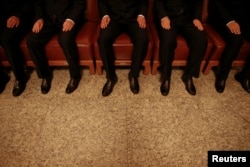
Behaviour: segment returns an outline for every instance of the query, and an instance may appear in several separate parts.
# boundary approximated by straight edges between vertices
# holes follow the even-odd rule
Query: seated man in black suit
[[[18,96],[25,90],[28,77],[26,74],[24,66],[25,62],[24,61],[24,56],[19,46],[22,39],[31,28],[32,16],[32,0],[22,0],[24,1],[16,0],[2,0],[0,7],[0,45],[4,48],[4,53],[10,64],[16,79],[14,85],[12,94],[14,96]],[[10,77],[1,72],[2,73],[0,87],[0,93],[4,88],[6,83]]]
[[[101,18],[101,25],[100,35],[98,40],[100,52],[106,73],[107,82],[105,84],[102,91],[102,96],[108,96],[112,92],[113,88],[117,81],[117,76],[115,72],[114,60],[113,43],[115,39],[120,33],[125,32],[131,37],[133,44],[132,62],[131,69],[129,73],[130,89],[135,94],[139,93],[139,84],[138,79],[141,66],[142,62],[146,55],[148,44],[148,39],[146,25],[146,20],[145,18],[147,14],[148,4],[148,0],[110,0],[98,0],[99,13]]]
[[[203,30],[203,25],[201,24],[202,0],[184,0],[186,1],[178,0],[155,0],[155,10],[157,19],[156,24],[158,28],[160,43],[159,57],[160,59],[161,84],[160,88],[161,94],[165,96],[169,94],[172,68],[172,63],[174,59],[174,52],[177,45],[177,36],[179,33],[185,37],[189,47],[190,53],[185,71],[182,77],[182,79],[189,94],[194,95],[196,94],[196,89],[193,82],[192,77],[199,78],[200,69],[200,65],[204,55],[207,45],[207,38],[205,33]]]
[[[218,73],[216,77],[215,86],[217,92],[221,93],[224,91],[228,75],[231,69],[232,63],[236,57],[243,43],[243,39],[250,40],[250,1],[246,0],[212,0],[210,4],[209,17],[210,22],[215,28],[222,36],[225,40],[226,46],[223,52],[218,69]],[[246,72],[250,63],[246,63],[246,66],[242,73],[235,76],[236,80],[241,82],[245,90],[249,92],[250,88],[249,73],[245,75],[242,75],[245,70]]]
[[[41,91],[44,94],[48,93],[51,87],[52,73],[49,67],[45,53],[44,47],[48,42],[55,34],[59,34],[59,43],[65,55],[69,65],[70,79],[65,91],[67,93],[72,93],[77,87],[79,83],[81,76],[77,46],[75,40],[76,35],[81,27],[84,20],[84,10],[86,6],[86,0],[55,0],[57,1],[49,0],[35,0],[35,22],[32,31],[33,33],[28,37],[27,42],[31,57],[36,66],[37,71],[39,78],[42,78]]]

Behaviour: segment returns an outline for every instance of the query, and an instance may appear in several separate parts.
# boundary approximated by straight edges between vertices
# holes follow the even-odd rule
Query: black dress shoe
[[[9,82],[10,78],[8,75],[6,75],[0,79],[0,93],[2,93],[3,92],[5,88],[7,83]]]
[[[237,80],[241,85],[243,89],[249,93],[250,93],[250,79],[247,79],[243,78],[241,74],[239,73],[235,75],[235,80]]]
[[[77,90],[78,85],[80,81],[80,79],[71,78],[69,82],[65,91],[68,95],[69,94],[72,93],[76,88]]]
[[[116,84],[118,79],[117,78],[116,76],[115,78],[111,80],[109,78],[107,81],[104,86],[102,90],[102,96],[107,96],[111,94],[113,90],[114,85]]]
[[[160,88],[161,93],[163,96],[167,96],[169,94],[170,88],[170,80],[165,80],[163,81],[162,82]]]
[[[130,90],[135,94],[138,94],[139,92],[139,86],[138,77],[134,77],[129,73],[128,77],[129,79],[130,86]]]
[[[26,81],[20,81],[16,80],[14,84],[13,91],[12,92],[13,96],[17,96],[21,95],[24,90],[25,90],[26,86]]]
[[[219,93],[223,93],[225,88],[226,82],[226,80],[224,79],[218,79],[220,78],[216,79],[215,86],[217,92]]]
[[[129,73],[128,76],[129,81],[130,89],[134,94],[138,94],[140,89],[139,82],[138,81],[138,77],[135,77],[130,74],[132,73]]]
[[[43,94],[47,94],[49,91],[51,87],[52,77],[52,75],[46,78],[43,78],[42,81],[41,87],[41,91]]]
[[[192,95],[196,95],[196,89],[193,83],[192,77],[191,76],[187,76],[183,75],[182,78],[183,83],[184,81],[185,87],[188,93]]]

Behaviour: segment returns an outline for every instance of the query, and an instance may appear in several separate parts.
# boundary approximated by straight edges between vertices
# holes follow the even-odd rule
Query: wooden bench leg
[[[102,66],[100,62],[98,63],[96,63],[96,71],[98,75],[102,75],[103,73]]]
[[[151,74],[154,75],[158,74],[157,73],[157,70],[159,66],[157,63],[153,62]]]
[[[89,67],[89,71],[90,75],[94,75],[95,73],[95,69],[93,64],[90,64]]]
[[[144,68],[143,73],[144,75],[148,75],[150,72],[150,62],[146,62],[143,64]]]
[[[211,63],[209,63],[205,66],[203,74],[204,72],[205,75],[209,74],[210,71],[212,67]]]

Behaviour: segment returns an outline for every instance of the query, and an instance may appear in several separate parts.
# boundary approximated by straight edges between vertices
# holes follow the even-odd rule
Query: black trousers
[[[11,66],[13,72],[15,76],[16,80],[23,82],[27,80],[26,76],[25,71],[24,65],[25,67],[25,59],[23,54],[20,48],[20,43],[22,39],[26,34],[31,27],[27,24],[23,24],[23,22],[21,22],[19,26],[14,28],[7,28],[5,24],[0,24],[2,25],[4,25],[0,27],[0,45],[3,47],[5,55],[9,62]]]
[[[1,63],[0,61],[0,80],[1,82],[2,78],[4,78],[7,74],[4,68]]]
[[[113,46],[114,41],[119,34],[123,32],[125,32],[130,36],[133,43],[132,63],[131,68],[131,73],[134,77],[138,77],[142,63],[146,55],[148,46],[148,40],[147,29],[143,29],[139,27],[138,23],[135,21],[128,22],[118,21],[112,21],[112,19],[107,28],[103,29],[100,30],[99,40],[98,38],[99,49],[102,59],[106,73],[106,78],[108,79],[112,79],[116,76],[115,69],[114,61],[115,59],[114,55]]]
[[[184,74],[193,77],[199,77],[200,69],[200,65],[203,58],[208,43],[206,35],[204,31],[201,31],[196,28],[192,22],[193,21],[189,19],[184,16],[176,16],[178,17],[170,18],[170,22],[171,28],[168,30],[162,28],[160,24],[161,23],[156,23],[156,24],[158,28],[160,43],[159,53],[161,78],[162,80],[166,80],[170,79],[172,70],[172,63],[174,59],[174,56],[175,50],[177,46],[177,35],[180,34],[186,39],[188,46],[190,50],[189,56],[187,61],[187,65]]]
[[[250,80],[250,55],[249,55],[247,60],[246,61],[244,66],[241,72],[242,77],[246,79]]]
[[[250,41],[250,21],[238,20],[237,21],[240,25],[241,30],[241,34],[239,35],[238,35],[231,33],[229,29],[224,25],[215,24],[214,26],[217,30],[223,37],[226,43],[226,46],[222,54],[219,65],[218,78],[223,79],[227,79],[229,73],[231,69],[232,64],[234,60],[237,56],[240,49],[243,43],[243,40],[244,38]],[[248,64],[249,66],[249,63],[246,63],[246,65]]]
[[[50,76],[51,74],[47,59],[45,52],[45,46],[48,42],[55,34],[59,34],[58,41],[66,57],[69,67],[70,77],[73,78],[77,79],[81,77],[80,70],[79,61],[79,57],[77,47],[75,40],[75,38],[79,29],[80,25],[76,25],[70,30],[72,31],[63,32],[62,29],[62,23],[58,24],[45,24],[41,31],[38,33],[32,33],[28,36],[27,43],[28,48],[30,53],[30,55],[36,67],[37,73],[39,78],[46,78]]]

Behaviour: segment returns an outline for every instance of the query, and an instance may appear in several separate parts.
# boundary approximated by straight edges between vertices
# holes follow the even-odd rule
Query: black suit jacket
[[[7,19],[12,16],[16,16],[20,18],[18,19],[25,20],[32,19],[33,12],[32,14],[32,0],[0,0],[0,22],[2,25],[2,22],[6,23],[6,19]]]
[[[98,0],[98,2],[99,14],[101,18],[106,15],[109,15],[111,19],[116,20],[123,19],[128,20],[132,20],[136,19],[139,14],[140,14],[146,17],[147,16],[148,6],[148,0]]]
[[[83,12],[86,7],[86,0],[35,0],[35,20],[42,19],[46,20],[51,21],[54,23],[59,22],[64,22],[66,18],[67,19],[70,19],[74,21],[75,22],[80,22],[82,18],[83,20],[84,14],[84,12]]]
[[[168,17],[177,16],[183,14],[188,15],[193,19],[197,19],[201,20],[202,8],[202,0],[155,0],[155,4],[154,2],[155,7],[156,17],[158,17],[158,19],[162,19],[163,17],[168,16]]]
[[[211,0],[210,4],[209,5],[209,19],[210,21],[215,23],[216,24],[223,24],[223,26],[227,24],[229,22],[233,20],[246,21],[250,22],[250,0]]]

